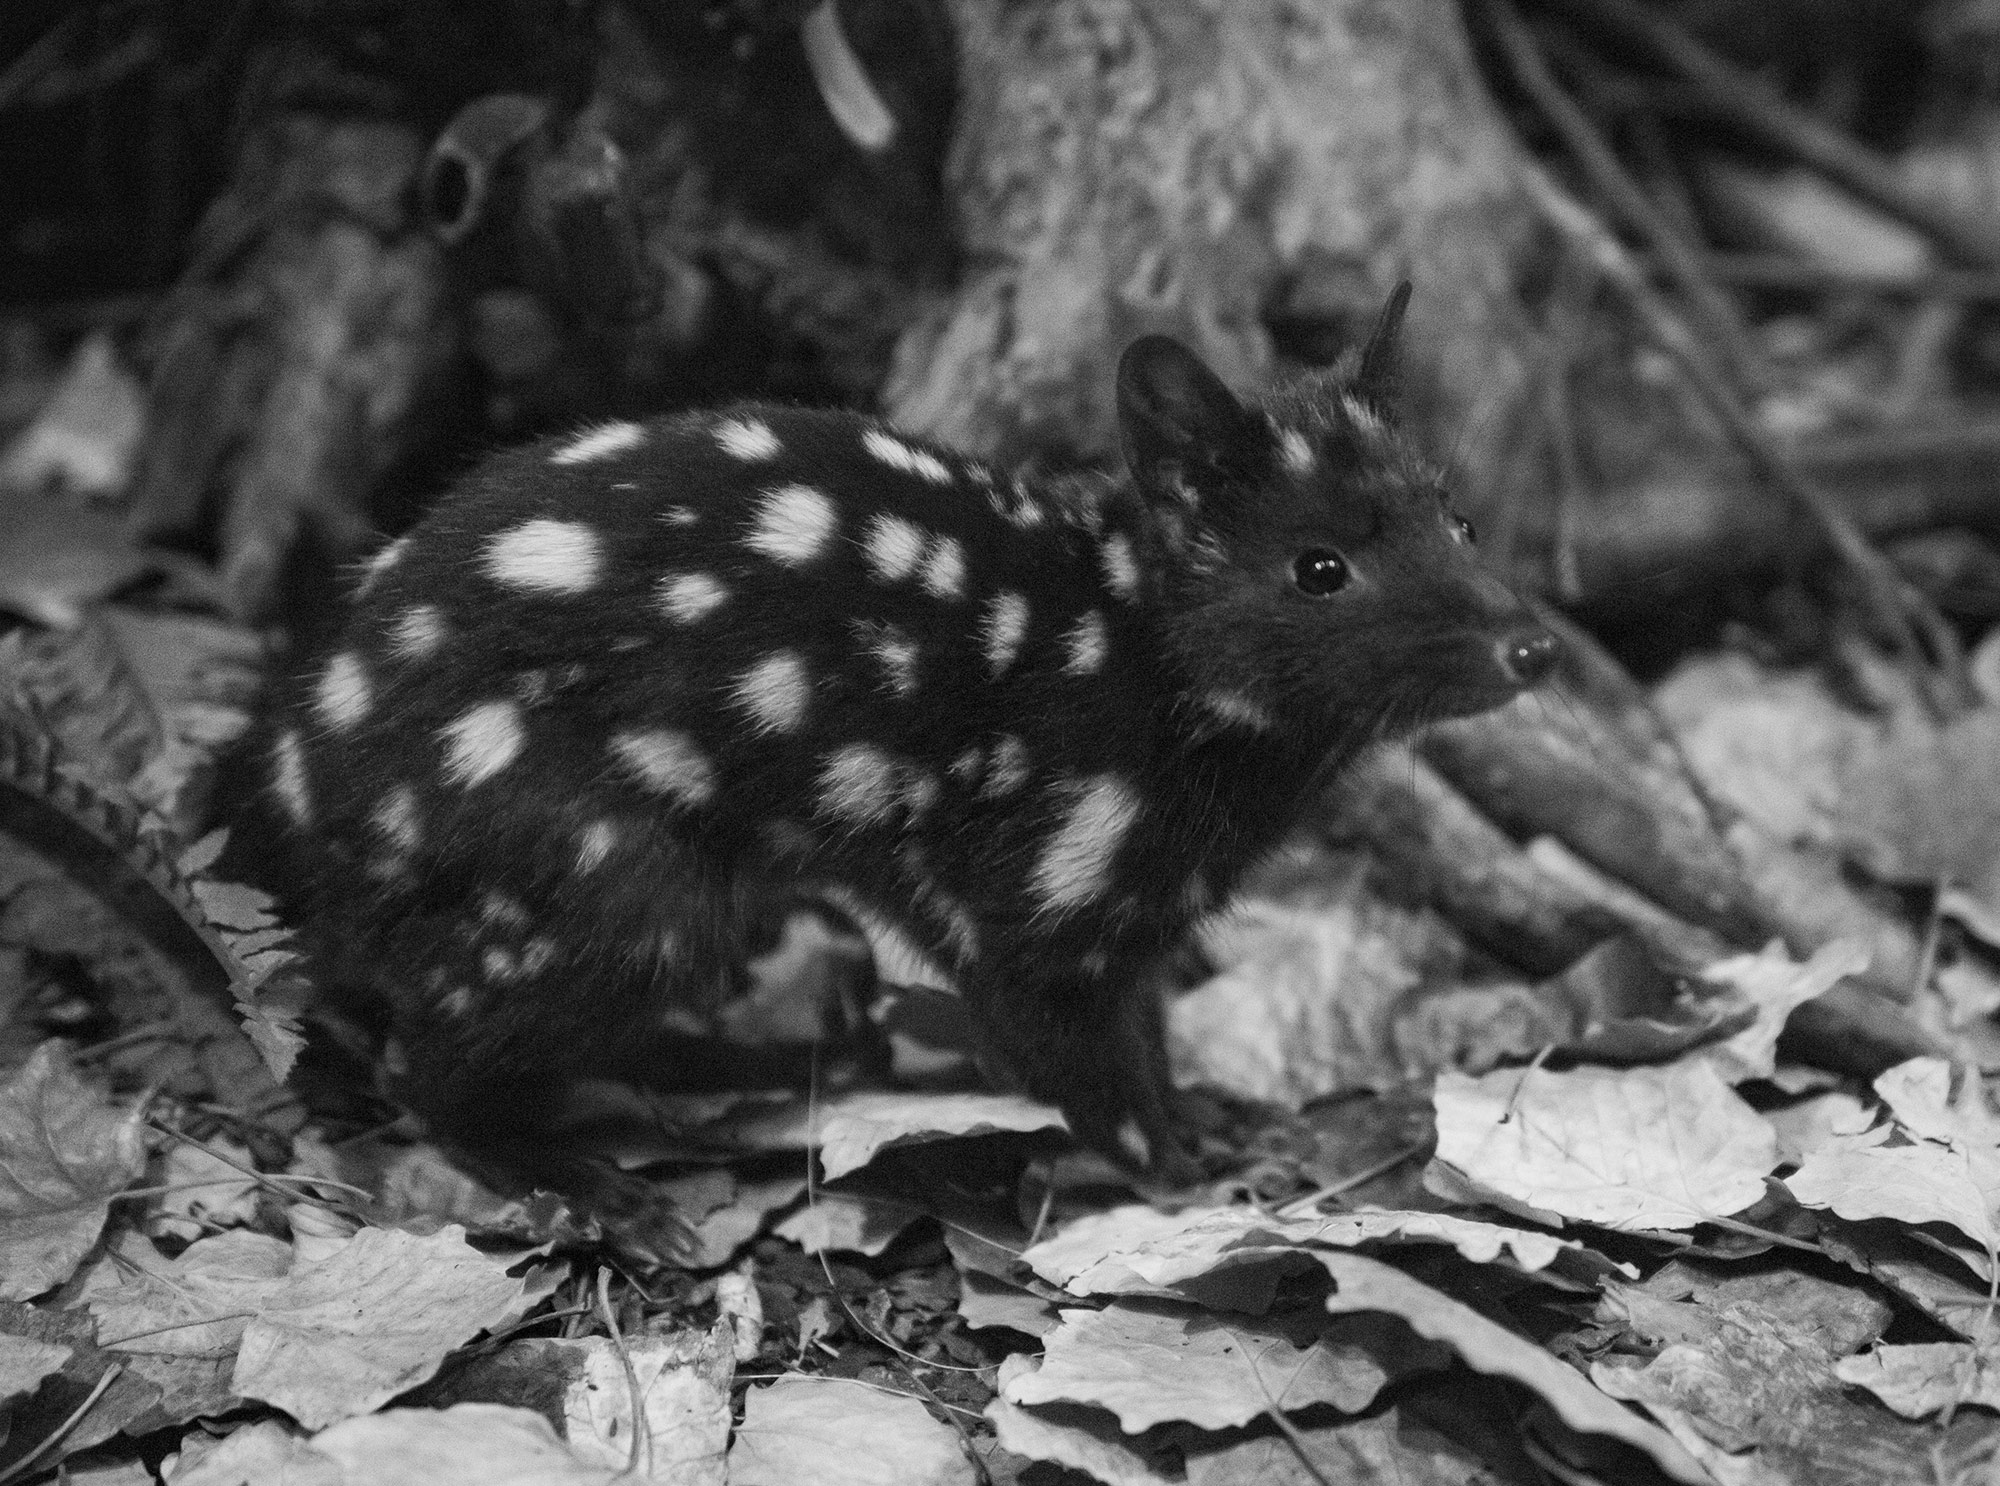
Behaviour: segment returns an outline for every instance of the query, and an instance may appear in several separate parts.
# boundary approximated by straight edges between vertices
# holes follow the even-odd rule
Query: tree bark
[[[953,295],[902,336],[882,405],[903,426],[1005,460],[1055,450],[1100,457],[1115,451],[1110,375],[1119,348],[1139,333],[1164,330],[1189,340],[1226,379],[1247,387],[1272,374],[1283,349],[1324,358],[1331,342],[1364,326],[1399,277],[1416,281],[1408,332],[1411,408],[1436,445],[1457,444],[1475,508],[1485,491],[1503,421],[1486,415],[1519,397],[1526,338],[1513,283],[1535,229],[1511,176],[1516,146],[1476,75],[1456,8],[1444,0],[1088,0],[1000,6],[952,0],[960,63],[959,115],[946,175],[967,267]]]

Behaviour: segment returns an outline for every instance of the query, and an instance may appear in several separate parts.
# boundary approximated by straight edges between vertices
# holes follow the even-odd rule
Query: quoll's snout
[[[1531,622],[1518,627],[1496,640],[1496,651],[1500,670],[1524,689],[1537,686],[1552,674],[1560,658],[1561,646],[1555,635],[1540,625]]]

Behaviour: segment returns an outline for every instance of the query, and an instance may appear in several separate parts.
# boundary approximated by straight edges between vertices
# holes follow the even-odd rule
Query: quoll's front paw
[[[590,1161],[580,1163],[566,1193],[582,1211],[599,1222],[610,1245],[634,1259],[652,1267],[687,1264],[693,1260],[696,1240],[676,1205],[655,1183],[606,1163]]]
[[[1123,1168],[1169,1186],[1189,1184],[1200,1174],[1178,1132],[1175,1094],[1169,1078],[1160,1001],[1150,990],[1136,989],[1116,1001],[1102,995],[1102,987],[1054,986],[1033,995],[1017,990],[1008,1015],[987,1024],[988,1049],[1009,1077],[1001,1079],[1061,1108],[1074,1136]]]

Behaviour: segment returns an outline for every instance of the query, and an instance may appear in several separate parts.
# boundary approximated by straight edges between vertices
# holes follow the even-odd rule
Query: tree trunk
[[[1188,339],[1229,381],[1248,386],[1270,375],[1283,354],[1318,360],[1373,315],[1397,278],[1414,280],[1408,355],[1412,409],[1434,448],[1455,447],[1473,507],[1489,486],[1501,420],[1489,415],[1519,397],[1528,338],[1513,284],[1534,225],[1512,179],[1517,147],[1477,78],[1456,8],[1445,0],[1110,0],[1001,6],[953,0],[960,64],[959,112],[947,173],[967,268],[952,296],[902,337],[882,405],[903,426],[1006,460],[1056,450],[1100,457],[1115,451],[1110,376],[1119,348],[1140,332],[1165,331]]]

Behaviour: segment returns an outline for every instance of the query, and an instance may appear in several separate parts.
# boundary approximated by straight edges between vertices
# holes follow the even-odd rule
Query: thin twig
[[[54,1445],[69,1435],[84,1416],[122,1373],[124,1364],[114,1363],[107,1367],[89,1394],[67,1418],[31,1450],[0,1472],[0,1486],[16,1479],[30,1469],[34,1463]]]
[[[1825,294],[1860,294],[1925,300],[2000,301],[2000,270],[1948,267],[1909,269],[1853,264],[1839,264],[1775,254],[1714,254],[1708,263],[1717,280],[1737,286]]]
[[[632,1416],[632,1433],[628,1449],[627,1474],[638,1473],[642,1453],[646,1456],[650,1474],[651,1456],[650,1421],[646,1414],[644,1394],[609,1296],[610,1269],[600,1266],[596,1273],[596,1306],[624,1370]]]
[[[1487,9],[1512,74],[1584,172],[1594,190],[1615,215],[1651,249],[1680,290],[1700,331],[1722,358],[1737,385],[1752,394],[1771,386],[1776,379],[1750,342],[1735,308],[1708,274],[1698,254],[1639,187],[1581,109],[1556,82],[1527,27],[1508,0],[1487,0]]]
[[[241,1173],[256,1185],[270,1189],[276,1195],[286,1199],[311,1201],[359,1217],[357,1210],[322,1198],[310,1197],[286,1189],[281,1182],[290,1181],[330,1187],[354,1193],[366,1201],[371,1195],[364,1189],[328,1178],[311,1175],[267,1174],[245,1165],[215,1149],[212,1145],[149,1116],[146,1121],[149,1126],[200,1151],[221,1164]]]
[[[1575,17],[1606,26],[1644,48],[1680,76],[1723,116],[1835,182],[1857,197],[1922,231],[1955,263],[2000,268],[2000,233],[1988,219],[1958,210],[1951,202],[1910,186],[1908,176],[1893,163],[1783,100],[1760,78],[1720,58],[1672,22],[1632,0],[1552,0],[1556,7]]]

